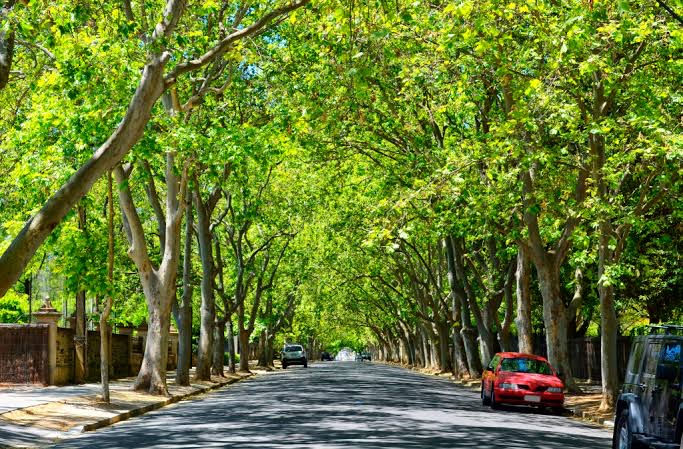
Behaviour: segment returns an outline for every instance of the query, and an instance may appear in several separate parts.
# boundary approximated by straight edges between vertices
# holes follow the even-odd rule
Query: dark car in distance
[[[356,361],[363,361],[368,360],[366,361],[371,361],[371,357],[372,358],[370,353],[366,351],[365,351],[358,353],[356,356]]]
[[[647,448],[668,449],[676,449],[683,448],[683,403],[682,399],[683,367],[681,351],[683,344],[683,326],[651,326],[650,335],[640,336],[634,339],[622,389],[617,401],[615,412],[615,422],[612,449],[643,449]]]
[[[330,353],[325,351],[321,353],[321,361],[333,361],[334,359]]]

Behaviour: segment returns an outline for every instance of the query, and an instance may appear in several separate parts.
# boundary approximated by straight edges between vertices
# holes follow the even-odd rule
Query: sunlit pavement
[[[454,385],[447,380],[423,375],[398,368],[362,362],[326,362],[310,365],[307,369],[298,366],[252,379],[194,400],[185,402],[91,433],[67,440],[55,447],[68,448],[377,448],[471,448],[606,449],[610,447],[611,432],[585,425],[565,417],[549,415],[522,408],[493,411],[481,405],[478,394]]]

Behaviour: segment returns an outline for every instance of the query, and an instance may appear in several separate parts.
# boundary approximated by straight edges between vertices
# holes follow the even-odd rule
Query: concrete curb
[[[589,412],[584,410],[580,407],[576,407],[572,408],[566,408],[571,414],[573,416],[584,421],[587,421],[592,424],[608,428],[614,428],[614,421],[608,418],[598,417],[595,416]]]
[[[252,373],[238,378],[231,378],[213,385],[200,387],[193,391],[187,393],[175,395],[158,402],[150,404],[123,412],[114,416],[96,421],[96,422],[72,429],[70,432],[82,433],[92,431],[118,423],[134,417],[142,415],[151,411],[160,409],[166,406],[197,395],[221,388],[225,386],[234,384],[255,375]]]

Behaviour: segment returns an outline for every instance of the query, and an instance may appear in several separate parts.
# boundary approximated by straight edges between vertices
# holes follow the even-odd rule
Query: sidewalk
[[[32,448],[46,446],[79,433],[104,427],[204,392],[237,382],[252,375],[234,375],[222,378],[214,376],[211,381],[196,382],[191,380],[191,385],[187,387],[177,386],[174,381],[175,371],[168,371],[167,376],[169,397],[162,397],[131,391],[134,377],[110,381],[110,404],[101,402],[101,385],[96,383],[58,387],[20,386],[0,387],[0,448]],[[193,380],[194,368],[190,375]]]

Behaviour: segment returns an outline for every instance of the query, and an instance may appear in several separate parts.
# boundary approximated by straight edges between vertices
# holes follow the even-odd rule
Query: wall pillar
[[[62,314],[52,307],[49,297],[46,297],[42,306],[34,315],[36,322],[43,324],[48,324],[48,385],[55,385],[55,376],[57,365],[57,321],[61,318]]]

